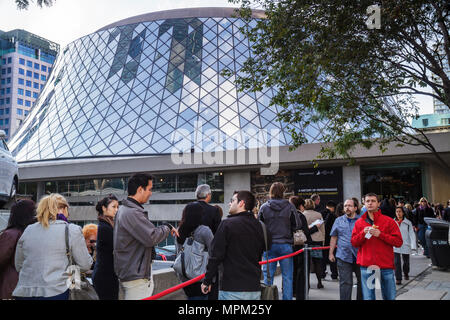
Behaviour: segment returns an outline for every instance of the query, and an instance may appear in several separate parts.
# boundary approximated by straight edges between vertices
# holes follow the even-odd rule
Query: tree
[[[270,104],[281,106],[282,111],[278,113],[279,119],[286,123],[292,135],[294,148],[309,141],[299,128],[314,124],[326,124],[323,140],[330,143],[322,148],[320,158],[341,156],[352,161],[351,152],[358,144],[368,148],[376,144],[383,153],[388,144],[396,141],[399,145],[422,145],[433,153],[441,165],[450,170],[450,167],[435,149],[424,131],[411,126],[407,118],[418,117],[418,108],[415,98],[419,95],[429,95],[450,107],[450,35],[449,3],[444,0],[405,0],[401,1],[387,0],[378,2],[381,9],[381,29],[370,29],[366,23],[369,17],[366,9],[378,1],[330,0],[283,0],[279,1],[263,0],[229,0],[235,3],[241,3],[240,15],[250,23],[242,29],[252,44],[252,55],[235,75],[239,90],[260,91],[267,87],[278,88]],[[251,7],[262,7],[266,13],[266,18],[251,22]],[[233,76],[229,70],[224,75]],[[426,90],[428,85],[433,91]]]
[[[15,0],[16,4],[18,9],[28,9],[30,2],[30,0]],[[37,0],[36,3],[38,6],[42,8],[44,5],[48,7],[52,5],[53,5],[53,0]],[[35,2],[32,0],[31,0],[31,2]]]

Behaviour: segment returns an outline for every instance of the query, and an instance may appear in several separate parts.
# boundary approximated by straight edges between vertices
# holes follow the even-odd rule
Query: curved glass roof
[[[250,54],[249,42],[238,29],[244,25],[243,19],[230,17],[205,17],[169,18],[144,22],[144,15],[133,24],[119,23],[86,36],[71,43],[60,52],[49,80],[28,117],[8,145],[19,162],[69,158],[165,154],[192,149],[197,152],[236,149],[256,146],[289,145],[292,141],[285,124],[277,120],[278,106],[268,107],[274,92],[271,87],[260,93],[237,92],[232,78],[225,78],[219,73],[224,69],[239,70]],[[310,142],[319,142],[321,129],[311,125],[305,130]]]

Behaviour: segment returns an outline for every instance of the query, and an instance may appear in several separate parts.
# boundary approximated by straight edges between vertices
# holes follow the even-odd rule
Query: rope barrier
[[[152,296],[146,298],[141,300],[156,300],[162,297],[172,293],[185,287],[197,282],[201,280],[205,277],[205,274],[202,274],[202,275],[182,283],[173,287],[167,289],[159,293]],[[286,259],[297,255],[301,253],[305,250],[305,248],[304,248],[297,251],[287,255],[279,257],[269,260],[268,263],[276,262],[280,260]],[[309,247],[306,249],[310,250],[321,250],[328,249],[331,247],[327,246],[325,247]],[[267,262],[267,261],[260,261],[259,263],[260,265],[267,264]]]

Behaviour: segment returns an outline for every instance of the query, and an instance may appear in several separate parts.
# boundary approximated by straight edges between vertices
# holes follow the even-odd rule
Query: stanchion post
[[[304,276],[305,281],[304,292],[304,296],[305,300],[309,300],[309,287],[308,289],[309,283],[309,249],[307,244],[305,242],[304,248],[304,252],[303,250],[304,256],[304,266],[305,278]]]

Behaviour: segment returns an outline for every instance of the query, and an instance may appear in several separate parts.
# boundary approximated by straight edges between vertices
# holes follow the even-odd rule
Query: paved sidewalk
[[[401,285],[397,285],[397,300],[450,300],[450,271],[443,271],[431,266],[431,260],[420,254],[418,255],[411,255],[410,260],[410,276],[408,281],[403,280]],[[311,274],[310,278],[311,286],[309,293],[309,300],[339,300],[339,284],[338,280],[331,280],[330,275],[329,265],[327,269],[328,273],[326,279],[322,281],[324,289],[317,289],[317,280],[315,274]],[[274,280],[279,289],[280,299],[282,296],[281,292],[282,284],[281,275],[277,275]],[[376,289],[376,296],[377,300],[382,300],[381,289]],[[354,277],[354,287],[352,297],[356,300],[356,277]]]

